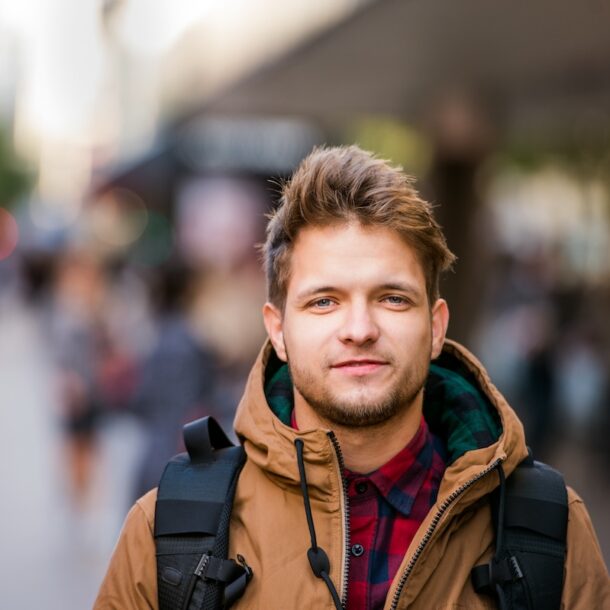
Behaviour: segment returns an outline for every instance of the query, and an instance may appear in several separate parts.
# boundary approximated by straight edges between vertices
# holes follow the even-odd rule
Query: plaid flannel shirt
[[[416,435],[403,450],[378,470],[367,475],[346,472],[350,510],[350,565],[347,606],[349,610],[382,608],[391,583],[414,535],[436,498],[445,467],[470,449],[489,445],[501,434],[501,425],[495,410],[488,406],[488,399],[476,388],[476,381],[467,370],[455,370],[445,367],[442,355],[430,368],[424,396],[424,418]],[[288,367],[280,363],[266,371],[265,393],[271,408],[277,417],[287,425],[293,424],[293,390]],[[444,442],[429,430],[425,420],[432,420],[443,433]]]
[[[406,552],[418,528],[436,499],[445,468],[444,449],[439,439],[433,435],[422,416],[419,428],[412,440],[388,462],[375,471],[364,475],[345,470],[350,510],[350,567],[348,584],[347,609],[352,610],[365,610],[382,609],[391,583]],[[291,426],[298,430],[293,411],[291,418]]]
[[[419,429],[410,443],[388,462],[367,476],[346,471],[350,512],[350,561],[347,604],[349,610],[370,610],[383,608],[390,585],[407,550],[417,530],[435,501],[445,468],[444,451],[441,441],[431,433],[423,417]]]

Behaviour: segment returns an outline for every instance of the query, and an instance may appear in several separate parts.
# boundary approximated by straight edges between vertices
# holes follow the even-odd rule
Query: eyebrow
[[[418,297],[422,295],[422,292],[416,287],[411,284],[407,283],[397,282],[389,282],[391,283],[386,283],[378,287],[381,290],[386,290],[397,291],[409,294],[414,297]]]
[[[335,286],[327,285],[321,286],[314,286],[310,288],[306,289],[302,291],[296,295],[296,300],[300,301],[316,295],[316,294],[328,292],[335,292],[338,290]]]

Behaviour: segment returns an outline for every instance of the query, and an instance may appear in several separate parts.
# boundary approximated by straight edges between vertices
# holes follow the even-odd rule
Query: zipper
[[[468,488],[495,469],[504,459],[498,458],[484,470],[465,483],[449,495],[440,507],[424,535],[410,561],[400,579],[389,610],[396,610],[401,593],[418,559],[431,538],[442,517],[450,507]]]
[[[347,600],[350,554],[349,548],[350,546],[350,520],[347,482],[344,476],[345,465],[341,448],[334,432],[329,431],[328,434],[334,448],[337,457],[339,468],[339,473],[342,484],[344,507],[344,549],[345,553],[344,558],[344,566],[342,587],[341,596],[341,603],[343,608],[346,608]]]

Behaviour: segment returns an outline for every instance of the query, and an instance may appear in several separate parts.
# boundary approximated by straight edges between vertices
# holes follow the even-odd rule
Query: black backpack
[[[543,463],[533,460],[531,453],[505,481],[503,472],[499,470],[501,484],[492,493],[490,499],[496,538],[496,550],[491,563],[474,567],[471,573],[473,586],[478,593],[491,595],[497,598],[500,610],[522,609],[533,610],[555,610],[560,608],[563,584],[568,514],[567,490],[562,474]]]
[[[205,417],[184,426],[184,441],[188,452],[174,457],[166,466],[159,485],[156,506],[154,532],[156,547],[159,610],[212,610],[230,607],[243,593],[253,573],[239,554],[236,561],[228,558],[229,523],[238,476],[245,462],[245,453],[242,447],[233,445],[213,418]]]
[[[253,574],[243,557],[237,555],[237,561],[228,558],[229,524],[237,480],[246,459],[243,447],[233,445],[213,418],[207,417],[184,426],[184,439],[188,453],[178,455],[167,464],[159,485],[156,508],[154,533],[156,545],[159,610],[217,610],[229,608],[243,593]],[[568,510],[566,486],[560,473],[530,457],[520,464],[505,482],[500,470],[501,484],[491,495],[492,514],[496,531],[496,551],[492,562],[472,569],[473,586],[478,593],[496,596],[500,610],[559,610],[562,591]]]

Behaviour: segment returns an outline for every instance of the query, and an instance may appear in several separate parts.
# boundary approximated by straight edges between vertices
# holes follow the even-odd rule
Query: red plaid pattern
[[[419,526],[436,500],[440,484],[445,468],[444,448],[440,440],[430,432],[423,417],[418,431],[409,444],[388,462],[377,470],[367,475],[362,475],[346,471],[350,509],[350,525],[351,551],[347,606],[348,610],[374,610],[383,608],[390,585]]]
[[[348,484],[348,496],[350,508],[350,561],[347,604],[347,610],[382,610],[392,581],[417,530],[435,501],[446,464],[446,453],[442,441],[431,433],[423,416],[418,431],[408,445],[379,469],[366,475],[351,472],[345,468],[344,474]],[[295,416],[292,411],[291,424],[294,429],[298,429]]]

